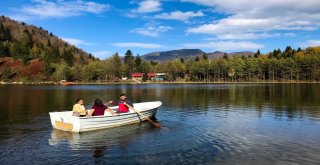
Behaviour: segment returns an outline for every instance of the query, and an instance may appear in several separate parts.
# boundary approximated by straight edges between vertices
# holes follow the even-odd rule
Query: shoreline
[[[131,82],[125,81],[127,82],[74,82],[76,83],[72,86],[79,85],[130,85],[157,84],[315,84],[320,83],[320,81],[261,81],[257,82],[253,81],[243,82],[232,82],[228,81],[224,82],[223,81],[211,82],[184,82],[180,81],[170,82]],[[0,81],[0,85],[56,85],[63,86],[57,82],[50,81],[40,82],[6,82]]]

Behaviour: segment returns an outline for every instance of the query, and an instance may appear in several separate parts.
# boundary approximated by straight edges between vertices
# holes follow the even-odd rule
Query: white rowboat
[[[60,130],[74,132],[82,132],[102,129],[119,126],[134,123],[140,122],[146,120],[143,116],[138,115],[137,113],[130,109],[130,112],[126,113],[120,113],[114,116],[112,116],[109,112],[105,112],[104,116],[80,117],[72,116],[72,111],[56,112],[49,112],[51,123],[54,128]],[[158,107],[162,106],[162,102],[158,101],[153,102],[136,103],[132,105],[134,105],[134,109],[138,110],[149,118],[155,116]],[[119,106],[109,107],[109,108],[115,111],[119,108],[117,107]]]

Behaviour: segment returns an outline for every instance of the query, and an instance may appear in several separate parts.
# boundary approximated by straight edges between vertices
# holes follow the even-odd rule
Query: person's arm
[[[115,102],[111,100],[106,104],[105,103],[106,106],[113,105],[113,106],[117,105],[116,102]]]
[[[88,113],[88,116],[91,117],[95,110],[94,109],[90,109]]]
[[[127,99],[125,101],[126,106],[128,106],[128,107],[131,106],[131,107],[134,107],[131,101],[132,101]],[[128,105],[130,105],[128,106]]]
[[[112,115],[116,115],[116,114],[112,109],[108,108],[104,110],[106,111],[112,114]]]

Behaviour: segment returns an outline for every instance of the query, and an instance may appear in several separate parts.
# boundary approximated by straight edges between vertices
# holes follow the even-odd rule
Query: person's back
[[[92,107],[89,113],[87,114],[90,116],[100,116],[104,115],[104,112],[107,111],[111,114],[113,115],[117,115],[114,112],[105,105],[103,104],[102,100],[99,99],[95,99],[94,105]]]
[[[94,111],[92,115],[93,116],[99,116],[104,115],[104,112],[108,107],[104,105],[97,106],[99,105],[94,105],[93,104],[92,109],[94,109]]]

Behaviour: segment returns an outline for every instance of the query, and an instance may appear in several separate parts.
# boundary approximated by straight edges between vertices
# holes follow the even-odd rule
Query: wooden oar
[[[127,106],[137,113],[138,114],[143,117],[151,123],[158,128],[162,127],[157,123],[156,123],[153,121],[148,117],[141,112],[135,109],[131,106],[127,104]]]

